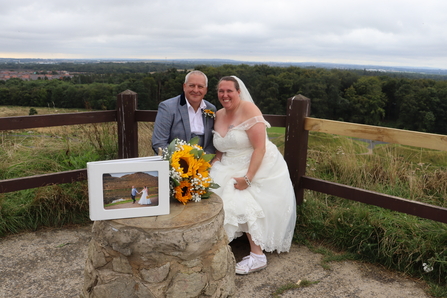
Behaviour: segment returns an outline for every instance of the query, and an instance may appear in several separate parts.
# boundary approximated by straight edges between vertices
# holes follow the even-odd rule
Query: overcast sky
[[[447,0],[441,0],[268,0],[227,0],[223,1],[201,0],[38,0],[0,0],[0,58],[133,58],[154,59],[211,58],[266,62],[323,62],[396,66],[431,67],[447,69]]]

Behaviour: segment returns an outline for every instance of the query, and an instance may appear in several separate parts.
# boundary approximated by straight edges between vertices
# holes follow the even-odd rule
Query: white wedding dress
[[[262,121],[267,127],[271,127],[261,115],[249,119],[237,126],[230,129],[224,137],[214,130],[213,138],[215,148],[223,153],[221,160],[214,163],[210,173],[215,183],[220,184],[219,188],[212,190],[222,198],[225,212],[224,227],[230,242],[245,232],[250,233],[253,241],[265,251],[270,252],[274,251],[281,252],[289,251],[295,227],[296,217],[296,201],[286,162],[276,146],[270,141],[266,140],[266,152],[261,165],[251,182],[251,186],[243,190],[237,190],[234,186],[235,180],[231,177],[242,177],[246,175],[253,149],[246,132],[249,128]]]
[[[151,204],[151,200],[147,197],[148,195],[147,190],[145,189],[142,190],[142,195],[138,203],[138,204],[143,205],[147,205]]]

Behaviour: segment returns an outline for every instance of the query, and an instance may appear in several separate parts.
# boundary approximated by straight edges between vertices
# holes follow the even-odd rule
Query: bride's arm
[[[251,157],[249,167],[245,176],[249,180],[246,181],[245,177],[240,177],[234,178],[237,183],[235,186],[238,189],[246,189],[249,185],[259,168],[262,162],[266,149],[266,140],[265,123],[259,122],[246,131],[251,144],[254,150]]]
[[[211,166],[217,161],[221,161],[221,160],[223,153],[217,150],[216,151],[215,155],[212,161],[211,162]]]

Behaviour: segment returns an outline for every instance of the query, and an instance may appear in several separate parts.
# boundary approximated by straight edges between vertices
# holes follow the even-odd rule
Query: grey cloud
[[[406,1],[398,0],[353,1],[347,0],[279,0],[275,1],[233,0],[218,3],[202,0],[183,1],[179,0],[130,0],[126,1],[118,0],[40,1],[20,0],[10,1],[0,0],[1,8],[0,15],[3,25],[0,35],[0,57],[31,55],[38,58],[49,57],[54,54],[91,58],[224,58],[244,60],[279,61],[319,61],[336,62],[346,60],[355,63],[383,63],[389,65],[431,66],[447,68],[447,57],[444,50],[447,46],[447,41],[445,37],[447,0]]]

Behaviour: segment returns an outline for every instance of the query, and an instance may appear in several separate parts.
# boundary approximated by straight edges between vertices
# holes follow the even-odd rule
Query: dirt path
[[[307,298],[336,297],[383,298],[387,297],[398,298],[420,298],[431,297],[424,293],[422,284],[398,274],[387,271],[373,265],[355,262],[336,262],[330,264],[331,270],[324,270],[320,264],[322,255],[310,252],[305,246],[293,245],[290,252],[285,254],[267,254],[269,265],[265,270],[245,276],[236,276],[237,292],[235,298],[271,297],[272,293],[281,286],[303,280],[319,282],[309,287],[297,289],[285,292],[281,297],[285,298],[296,297]],[[91,226],[64,229],[51,229],[0,238],[0,298],[18,297],[23,298],[78,298],[82,288],[84,263],[87,257],[87,247],[91,237]],[[237,261],[247,254],[245,239],[238,239],[231,244]]]
[[[158,196],[150,198],[151,202],[151,204],[147,205],[142,205],[138,204],[139,199],[137,198],[136,202],[134,203],[131,201],[125,203],[113,205],[111,206],[105,207],[106,211],[108,209],[117,209],[134,208],[149,207],[158,206]]]
[[[140,208],[157,206],[158,205],[154,202],[153,202],[149,205],[141,205],[137,203],[139,202],[134,203],[130,202],[128,203],[126,203],[109,206],[105,208],[106,210],[117,209],[137,208]],[[158,204],[158,201],[157,202]]]

